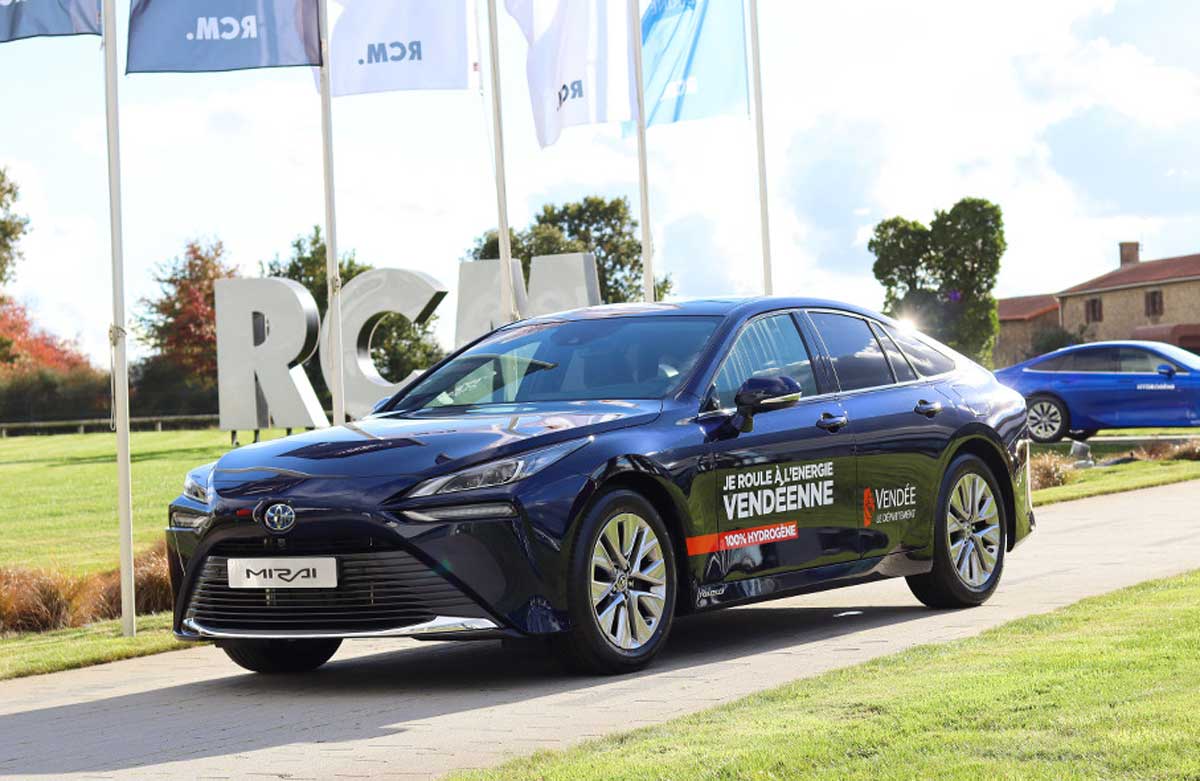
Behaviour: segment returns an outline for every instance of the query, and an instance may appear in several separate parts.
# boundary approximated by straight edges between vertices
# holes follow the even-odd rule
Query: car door
[[[1189,425],[1192,418],[1191,377],[1171,360],[1149,350],[1132,347],[1118,347],[1121,379],[1126,402],[1122,404],[1118,413],[1118,419],[1122,427],[1175,426]],[[1166,375],[1159,373],[1159,367],[1171,366],[1173,373]]]
[[[827,353],[839,386],[839,396],[848,417],[846,432],[853,436],[857,464],[860,555],[867,559],[927,545],[930,519],[934,517],[940,484],[939,461],[953,434],[955,412],[934,386],[935,379],[921,378],[895,342],[877,323],[850,312],[810,310],[807,314]]]
[[[845,413],[823,378],[816,351],[805,341],[791,312],[777,312],[753,319],[744,326],[715,373],[709,391],[709,407],[731,412],[738,389],[749,377],[785,374],[799,382],[804,396],[794,406],[755,414],[752,432],[735,432],[728,429],[711,443],[710,462],[716,473],[713,506],[719,533],[689,540],[689,554],[710,553],[708,580],[734,581],[857,559],[856,487],[855,468],[850,438],[844,434]]]
[[[1088,347],[1072,351],[1069,370],[1057,374],[1054,378],[1054,389],[1068,404],[1072,428],[1115,427],[1120,425],[1118,417],[1121,406],[1133,402],[1133,384],[1124,381],[1120,373],[1119,353],[1116,347]]]

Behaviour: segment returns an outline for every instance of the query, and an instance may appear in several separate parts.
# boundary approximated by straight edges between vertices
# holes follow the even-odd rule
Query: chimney
[[[1119,246],[1120,268],[1134,265],[1138,263],[1140,259],[1140,244],[1137,242],[1120,242]]]

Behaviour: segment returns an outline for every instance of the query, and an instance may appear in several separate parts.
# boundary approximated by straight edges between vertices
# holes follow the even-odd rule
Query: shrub
[[[135,557],[134,566],[135,596],[135,610],[138,615],[170,610],[173,606],[166,553],[165,543],[160,542],[156,547]],[[85,578],[75,601],[74,610],[76,624],[116,618],[121,615],[120,583],[119,569]]]
[[[1155,461],[1168,460],[1174,458],[1177,447],[1168,442],[1159,440],[1147,441],[1132,453],[1133,457],[1145,461]]]
[[[1069,458],[1054,452],[1043,452],[1031,457],[1031,477],[1033,490],[1064,485],[1069,481],[1074,462]]]
[[[1176,446],[1172,452],[1171,458],[1177,460],[1200,461],[1200,440],[1194,439]]]
[[[62,575],[43,570],[3,569],[0,573],[0,632],[32,632],[53,630],[71,625],[71,601],[70,594],[73,581]]]

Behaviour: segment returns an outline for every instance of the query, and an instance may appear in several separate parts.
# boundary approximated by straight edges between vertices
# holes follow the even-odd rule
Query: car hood
[[[215,464],[214,484],[219,488],[272,474],[300,477],[395,477],[440,472],[513,452],[650,421],[661,413],[661,400],[622,400],[500,405],[431,410],[412,413],[386,413],[336,427],[322,429],[242,447],[228,453]]]

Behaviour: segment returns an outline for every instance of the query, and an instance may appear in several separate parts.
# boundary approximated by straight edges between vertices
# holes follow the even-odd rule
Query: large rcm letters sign
[[[329,424],[302,366],[319,348],[321,370],[328,384],[332,369],[329,322],[322,323],[313,296],[296,281],[275,278],[218,280],[215,285],[218,378],[220,427],[225,430],[249,430],[271,427],[323,427]],[[412,377],[397,383],[383,379],[370,356],[370,339],[378,323],[386,314],[397,313],[418,324],[428,320],[448,292],[440,282],[421,272],[391,268],[368,271],[353,278],[342,288],[342,357],[347,413],[355,418],[367,415],[378,401],[402,388]],[[533,258],[528,291],[523,286],[519,262],[513,260],[512,269],[517,310],[523,318],[601,303],[594,257],[588,253]],[[500,261],[472,261],[460,264],[455,342],[459,347],[500,325],[498,296]]]

